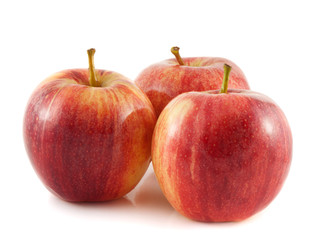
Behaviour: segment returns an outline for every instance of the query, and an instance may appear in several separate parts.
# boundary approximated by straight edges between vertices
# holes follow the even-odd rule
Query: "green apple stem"
[[[89,82],[90,86],[95,87],[99,87],[100,85],[99,81],[97,80],[96,73],[94,65],[94,59],[95,49],[93,48],[87,50],[89,62]]]
[[[178,61],[179,65],[185,65],[179,53],[179,49],[181,48],[177,47],[172,47],[171,50],[172,54],[175,56],[177,61]]]
[[[228,84],[230,71],[231,71],[231,66],[227,65],[229,64],[224,64],[224,73],[222,86],[219,93],[227,93]]]

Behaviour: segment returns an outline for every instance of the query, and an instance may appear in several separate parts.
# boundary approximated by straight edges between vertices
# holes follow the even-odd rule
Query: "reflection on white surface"
[[[58,211],[62,211],[67,214],[71,214],[77,217],[82,218],[104,219],[107,221],[112,220],[113,222],[118,221],[132,221],[132,223],[141,223],[154,225],[155,224],[160,224],[164,226],[169,225],[176,218],[181,218],[182,222],[187,221],[187,222],[192,221],[182,216],[173,209],[163,194],[157,182],[152,166],[151,164],[142,180],[136,187],[135,189],[121,199],[106,202],[88,203],[71,203],[61,200],[52,194],[49,199],[51,205]]]
[[[228,223],[206,223],[194,221],[187,218],[178,213],[169,203],[163,194],[159,186],[151,164],[142,180],[135,189],[121,199],[105,202],[89,203],[72,203],[63,201],[51,194],[49,200],[52,207],[63,214],[81,219],[101,220],[116,223],[126,223],[139,224],[142,226],[154,226],[179,229],[185,229],[199,227],[220,227],[234,226],[251,221],[259,216],[259,214],[241,223],[232,222]]]

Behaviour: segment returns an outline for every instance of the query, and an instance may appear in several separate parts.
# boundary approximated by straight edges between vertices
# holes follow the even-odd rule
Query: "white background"
[[[320,209],[320,176],[319,103],[320,7],[318,1],[221,1],[164,1],[68,1],[0,1],[0,44],[1,91],[0,144],[1,148],[0,171],[0,239],[179,239],[293,239],[320,239],[319,221]],[[292,128],[294,147],[292,165],[287,181],[277,198],[263,211],[248,220],[238,223],[209,224],[196,222],[186,219],[172,209],[162,194],[150,168],[138,186],[126,197],[118,201],[96,204],[73,204],[62,201],[53,196],[45,189],[33,170],[25,152],[22,137],[22,120],[26,103],[34,88],[46,77],[55,72],[69,68],[87,68],[86,49],[96,47],[95,67],[119,72],[133,80],[141,70],[151,64],[171,57],[170,48],[175,45],[180,46],[181,56],[219,56],[232,60],[244,71],[253,90],[264,93],[276,101],[285,113]]]

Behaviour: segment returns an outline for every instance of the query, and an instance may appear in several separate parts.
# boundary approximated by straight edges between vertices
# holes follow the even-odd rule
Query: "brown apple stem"
[[[96,73],[94,65],[94,59],[95,49],[93,48],[87,50],[89,62],[89,85],[93,87],[99,87],[100,85],[99,81],[97,80]]]
[[[172,54],[175,56],[177,61],[178,61],[179,65],[185,65],[179,53],[179,50],[180,48],[176,46],[177,47],[172,47],[171,50]]]
[[[231,66],[227,65],[229,64],[224,64],[224,73],[222,86],[219,93],[227,93],[228,84],[230,71],[231,71]]]

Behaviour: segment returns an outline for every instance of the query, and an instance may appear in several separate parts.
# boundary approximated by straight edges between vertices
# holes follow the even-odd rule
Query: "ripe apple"
[[[102,201],[120,198],[134,188],[146,171],[150,162],[152,133],[156,122],[156,117],[152,105],[145,94],[136,86],[125,77],[116,72],[101,70],[95,70],[93,62],[94,49],[88,49],[89,69],[74,69],[61,71],[44,80],[33,93],[27,105],[23,125],[24,140],[27,153],[36,172],[46,187],[57,196],[67,201]]]
[[[280,190],[288,173],[292,156],[292,137],[290,127],[284,114],[274,101],[262,94],[248,90],[227,89],[230,66],[225,65],[224,82],[221,89],[202,92],[192,92],[181,94],[169,103],[159,116],[154,132],[152,144],[152,161],[155,173],[162,190],[167,199],[176,210],[185,216],[194,220],[211,222],[239,221],[249,217],[263,209],[273,200]]]
[[[176,59],[169,59],[152,65],[143,70],[138,76],[135,81],[136,85],[144,91],[151,101],[158,116],[166,105],[175,97],[184,92],[214,90],[221,88],[223,73],[223,65],[226,64],[232,66],[233,70],[230,76],[229,84],[231,88],[242,89],[249,89],[249,86],[245,76],[239,67],[229,60],[223,58],[213,57],[203,57],[181,58],[178,47],[171,48],[171,52],[175,55]]]

